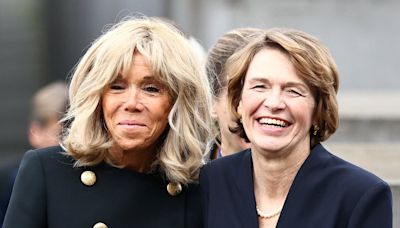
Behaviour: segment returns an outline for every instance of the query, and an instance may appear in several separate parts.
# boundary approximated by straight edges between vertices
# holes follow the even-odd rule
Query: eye
[[[252,85],[251,89],[262,89],[266,87],[262,84],[258,84],[253,86]]]
[[[290,88],[286,90],[290,95],[298,97],[296,96],[303,96],[303,95],[299,90]]]
[[[119,82],[115,82],[111,83],[111,84],[109,88],[112,90],[121,90],[125,88],[125,85],[123,83]]]
[[[152,93],[156,93],[160,92],[161,89],[157,86],[155,85],[150,84],[152,85],[146,85],[144,88],[145,91]]]

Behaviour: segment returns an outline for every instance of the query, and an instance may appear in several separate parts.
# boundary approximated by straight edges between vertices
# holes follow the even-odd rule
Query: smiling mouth
[[[262,118],[258,119],[259,120],[257,121],[261,124],[270,126],[283,128],[288,126],[291,124],[285,121],[271,118]]]

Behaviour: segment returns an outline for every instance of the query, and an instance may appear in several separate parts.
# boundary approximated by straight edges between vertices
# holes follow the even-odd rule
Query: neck
[[[252,150],[253,169],[254,181],[254,189],[256,198],[256,202],[259,208],[263,208],[263,211],[270,212],[274,212],[282,209],[285,200],[294,179],[298,171],[311,151],[306,148],[301,150],[293,151],[289,153],[284,153],[274,152],[270,154],[267,152],[260,153]]]
[[[144,151],[146,152],[140,151],[125,150],[119,149],[111,149],[110,152],[112,161],[117,165],[127,169],[142,173],[146,173],[150,172],[155,158],[155,152]]]

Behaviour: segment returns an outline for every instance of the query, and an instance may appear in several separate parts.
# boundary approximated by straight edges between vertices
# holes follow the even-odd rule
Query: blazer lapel
[[[299,170],[290,188],[277,224],[277,227],[281,228],[284,227],[297,227],[296,221],[298,222],[303,219],[304,210],[308,210],[304,207],[309,204],[310,196],[311,198],[315,189],[315,185],[310,177],[314,175],[319,172],[325,149],[323,148],[321,144],[317,144],[312,150],[307,158]]]

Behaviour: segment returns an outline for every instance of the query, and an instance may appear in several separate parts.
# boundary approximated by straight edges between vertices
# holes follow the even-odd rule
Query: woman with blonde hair
[[[331,154],[321,143],[329,138],[338,129],[339,117],[336,96],[339,84],[337,67],[329,51],[319,40],[308,34],[297,30],[276,28],[268,30],[261,36],[233,55],[227,62],[227,70],[230,77],[228,85],[228,100],[236,124],[230,127],[232,131],[250,142],[250,149],[208,163],[202,170],[200,177],[203,198],[205,227],[212,228],[226,227],[267,228],[271,227],[288,228],[297,227],[352,228],[392,227],[392,201],[390,188],[383,180],[372,174]]]
[[[71,79],[69,92],[70,106],[64,119],[67,123],[60,146],[30,151],[25,154],[18,174],[5,221],[4,227],[175,227],[202,227],[198,185],[196,183],[204,154],[208,149],[205,142],[209,141],[211,122],[209,113],[211,102],[209,84],[200,60],[187,39],[173,26],[159,19],[142,17],[127,19],[115,25],[92,44],[77,66]]]

